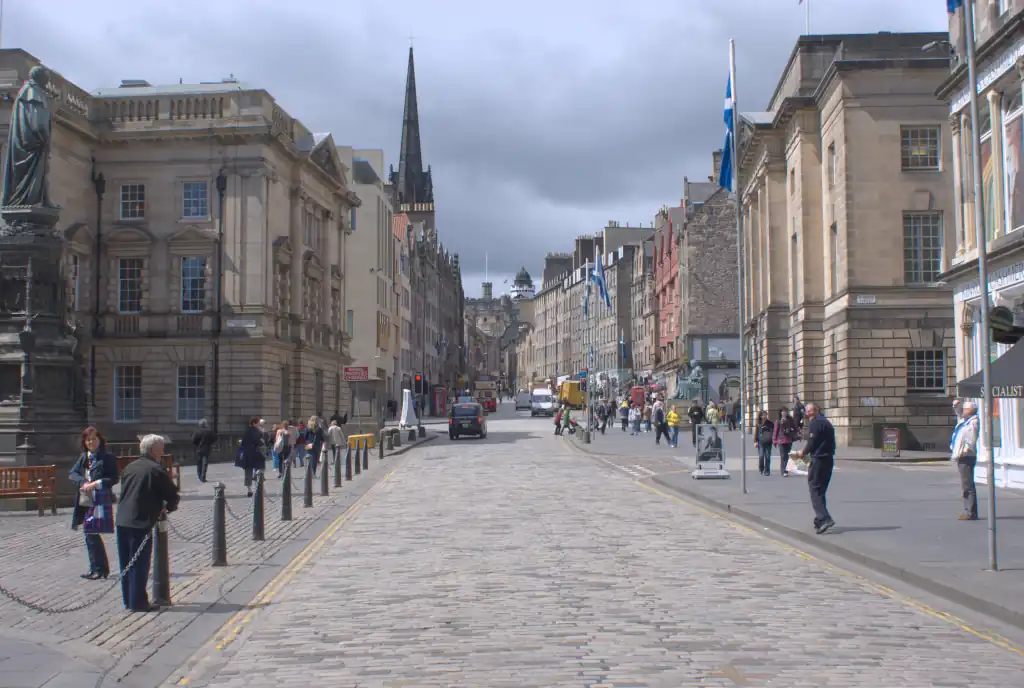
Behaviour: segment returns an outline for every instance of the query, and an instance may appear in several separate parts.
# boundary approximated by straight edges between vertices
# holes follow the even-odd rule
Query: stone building
[[[512,298],[517,301],[525,299],[531,299],[535,294],[535,290],[533,280],[524,265],[515,276],[511,290]]]
[[[744,115],[740,135],[740,192],[744,224],[746,321],[744,354],[749,365],[747,414],[791,404],[793,394],[820,404],[834,425],[840,444],[879,446],[882,425],[902,427],[904,448],[942,448],[948,443],[955,326],[949,304],[951,290],[939,281],[955,248],[954,235],[945,228],[955,208],[952,183],[948,116],[933,94],[946,76],[949,59],[928,56],[921,47],[947,37],[943,33],[803,36],[799,39],[764,113]]]
[[[536,347],[536,353],[533,357],[536,362],[536,368],[543,379],[555,379],[560,375],[566,374],[567,364],[558,365],[563,361],[563,349],[568,338],[568,328],[563,316],[568,307],[564,303],[562,286],[564,275],[572,270],[573,256],[568,253],[549,253],[545,258],[541,288],[533,299],[534,307],[534,340]]]
[[[611,308],[603,302],[596,288],[591,291],[589,309],[589,328],[582,339],[584,356],[581,370],[589,368],[597,386],[609,395],[613,395],[632,378],[631,363],[633,359],[632,316],[633,267],[635,253],[641,250],[639,245],[625,244],[602,256],[607,287]],[[593,360],[588,363],[590,346],[593,351]]]
[[[85,360],[90,420],[112,441],[133,441],[141,432],[159,432],[177,441],[188,438],[200,418],[209,418],[223,435],[242,431],[249,416],[300,418],[349,405],[349,394],[341,373],[349,358],[346,324],[345,246],[353,210],[361,203],[350,187],[351,171],[340,162],[331,134],[312,132],[290,115],[265,90],[232,80],[192,85],[153,86],[144,81],[123,81],[120,87],[87,92],[55,73],[48,89],[55,118],[51,162],[51,195],[62,208],[60,229],[67,239],[68,287]],[[37,59],[22,50],[0,50],[4,93],[12,99]]]
[[[667,206],[660,209],[655,218],[653,267],[654,273],[654,297],[657,303],[658,315],[658,328],[657,371],[666,373],[674,378],[674,374],[680,363],[680,353],[678,340],[681,304],[677,279],[679,263],[677,253],[676,239],[677,235],[670,214],[670,210]]]
[[[631,295],[631,323],[632,361],[630,366],[634,371],[635,376],[640,379],[648,379],[652,376],[656,359],[658,326],[657,325],[657,302],[654,297],[654,275],[653,266],[654,244],[653,238],[641,242],[633,255]]]
[[[684,399],[699,396],[702,400],[729,401],[738,398],[740,386],[738,372],[740,357],[736,244],[737,234],[735,197],[718,186],[715,175],[707,182],[694,182],[684,177],[683,214],[677,230],[679,299],[680,304],[678,330],[680,353],[684,362],[676,376],[674,396]],[[687,385],[684,381],[698,365],[703,373],[700,385]],[[720,153],[715,153],[715,167],[717,172]],[[756,381],[757,369],[750,374]]]
[[[1024,147],[1024,120],[1021,94],[1024,71],[1024,1],[1008,0],[998,3],[976,2],[977,78],[979,82],[982,184],[990,305],[1010,308],[1017,326],[1024,325],[1024,175],[1021,168],[1021,152]],[[950,37],[955,50],[953,70],[939,88],[939,95],[947,103],[953,145],[940,148],[944,155],[925,160],[924,169],[940,168],[952,170],[953,212],[943,223],[950,252],[938,265],[933,257],[931,269],[944,271],[940,278],[952,285],[955,323],[955,375],[959,381],[977,374],[981,370],[983,333],[980,322],[980,295],[978,267],[979,242],[975,216],[971,118],[970,118],[962,8],[950,16]],[[1020,398],[998,398],[994,400],[993,451],[997,465],[996,484],[1024,488],[1024,401]],[[992,342],[992,357],[1007,355],[1012,346]],[[1019,371],[1015,379],[993,378],[993,385],[1012,385],[1024,376]],[[987,480],[986,467],[978,463],[978,478]]]
[[[409,260],[409,367],[403,370],[403,386],[410,388],[414,374],[422,374],[430,390],[421,407],[432,415],[442,408],[449,391],[457,386],[467,357],[464,321],[464,298],[458,254],[448,252],[440,241],[436,223],[431,169],[423,165],[413,50],[409,50],[400,154],[398,170],[391,169],[386,186],[390,192],[394,211],[406,219],[401,248]]]
[[[503,387],[509,382],[509,347],[514,343],[514,336],[518,331],[519,305],[522,298],[514,299],[506,293],[496,298],[493,293],[493,284],[485,281],[482,286],[482,298],[465,298],[464,312],[466,320],[498,342],[498,355],[495,369],[484,373],[491,375]]]

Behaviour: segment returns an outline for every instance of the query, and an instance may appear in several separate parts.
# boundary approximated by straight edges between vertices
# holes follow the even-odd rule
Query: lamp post
[[[99,316],[99,309],[101,289],[102,237],[102,204],[106,186],[106,181],[103,173],[96,174],[95,159],[92,159],[91,180],[93,184],[96,198],[96,224],[93,269],[94,276],[93,313],[90,353],[90,405],[96,407],[96,339],[102,335],[102,327]]]
[[[215,280],[216,284],[215,301],[215,310],[213,346],[213,368],[212,373],[213,391],[212,418],[213,432],[217,434],[219,427],[219,382],[220,360],[220,338],[222,330],[223,276],[224,200],[227,185],[227,177],[222,167],[215,180],[218,197],[218,215],[215,266]]]
[[[974,24],[974,0],[966,0],[963,4],[963,22],[968,64],[968,85],[970,101],[972,164],[975,221],[978,249],[978,264],[982,341],[981,339],[983,408],[981,426],[987,470],[987,513],[989,562],[991,570],[998,572],[995,476],[993,437],[993,400],[991,394],[991,333],[989,325],[989,291],[987,267],[987,239],[984,218],[980,145],[980,124]]]

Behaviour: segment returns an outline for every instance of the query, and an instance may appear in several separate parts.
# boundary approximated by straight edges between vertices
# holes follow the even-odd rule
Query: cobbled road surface
[[[1024,654],[922,611],[870,583],[638,484],[631,476],[571,450],[551,434],[551,421],[516,418],[503,406],[486,440],[439,440],[406,461],[364,503],[362,507],[250,622],[234,642],[218,651],[212,643],[197,656],[209,669],[176,685],[252,688],[298,686],[632,687],[741,686],[867,688],[1000,687],[1024,685]]]

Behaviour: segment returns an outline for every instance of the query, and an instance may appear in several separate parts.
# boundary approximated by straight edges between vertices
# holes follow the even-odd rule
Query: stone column
[[[1002,94],[996,91],[989,91],[988,96],[991,124],[991,157],[993,164],[994,187],[993,191],[994,199],[994,226],[990,229],[986,227],[989,237],[994,238],[1005,233],[1004,189],[1005,183],[1003,152],[1004,129],[1001,108]]]
[[[958,151],[962,162],[960,172],[963,195],[963,218],[965,250],[971,250],[977,246],[977,239],[974,206],[975,206],[971,142],[974,135],[974,130],[969,118],[966,114],[960,114],[961,147]]]
[[[954,196],[954,218],[956,230],[955,241],[955,254],[960,256],[966,248],[966,236],[964,194],[962,174],[961,139],[961,120],[959,115],[952,115],[949,119],[952,141]],[[943,271],[947,270],[950,262],[946,251],[943,251]]]
[[[303,264],[302,257],[304,250],[304,240],[302,223],[303,219],[303,209],[305,201],[305,196],[298,185],[294,185],[291,190],[290,203],[290,235],[291,253],[289,309],[292,319],[293,327],[297,327],[301,321],[303,304],[302,300],[303,290]]]
[[[760,269],[758,277],[759,293],[759,311],[764,311],[770,303],[770,256],[768,250],[768,239],[767,174],[758,187],[758,215],[757,219],[759,259]]]

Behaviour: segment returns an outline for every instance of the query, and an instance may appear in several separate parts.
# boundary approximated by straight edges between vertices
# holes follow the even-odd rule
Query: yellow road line
[[[221,651],[228,647],[241,633],[263,606],[271,603],[276,596],[294,577],[301,568],[320,552],[341,527],[363,508],[365,502],[377,489],[391,478],[398,469],[389,472],[354,503],[340,515],[311,542],[241,610],[237,612],[214,634],[213,649]],[[197,668],[201,663],[204,656],[208,654],[210,647],[208,643],[188,661],[195,659]],[[191,672],[177,681],[177,685],[185,686],[191,682],[194,671]]]
[[[975,629],[962,619],[954,615],[936,609],[867,578],[841,568],[795,547],[770,537],[766,537],[764,533],[737,522],[726,516],[713,512],[685,499],[639,480],[634,480],[633,483],[663,497],[694,509],[709,517],[723,522],[737,530],[766,539],[785,551],[796,555],[805,560],[813,562],[832,573],[851,580],[882,596],[902,603],[922,613],[952,625],[965,632],[1024,658],[1024,647],[996,633]]]

